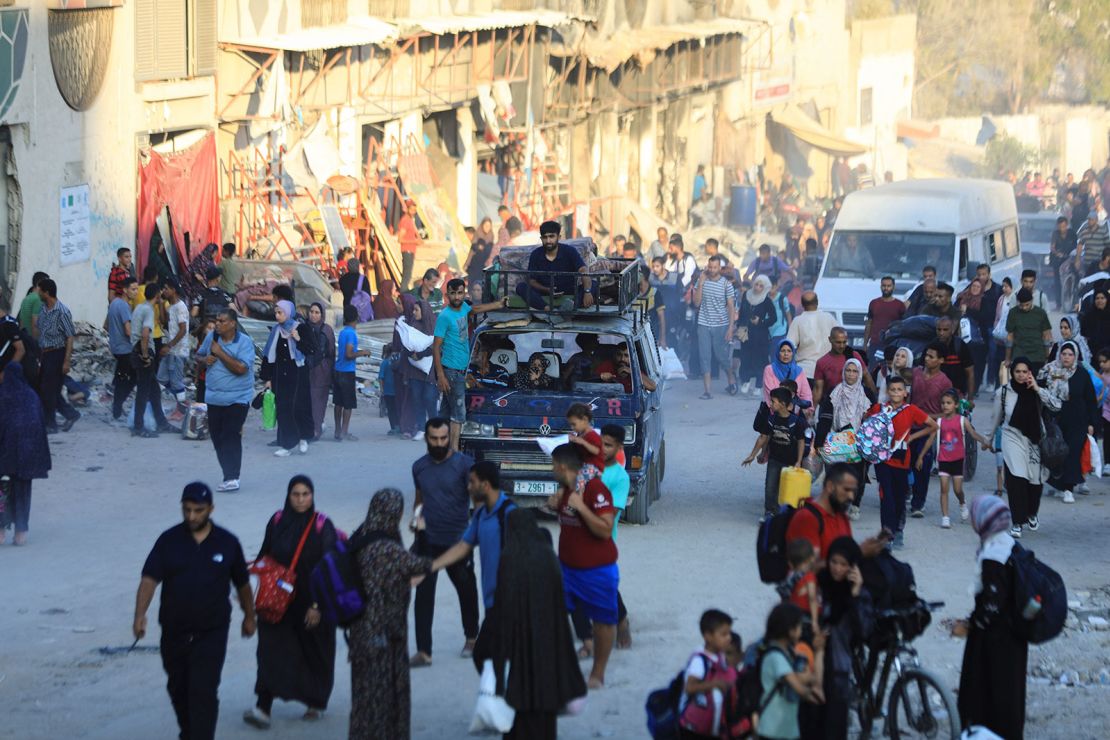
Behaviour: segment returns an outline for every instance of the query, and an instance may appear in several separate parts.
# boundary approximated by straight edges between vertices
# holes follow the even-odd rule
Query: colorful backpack
[[[893,425],[893,419],[908,406],[904,405],[896,411],[892,411],[889,406],[883,406],[879,412],[864,419],[856,433],[856,438],[861,458],[869,463],[876,464],[885,462],[893,456],[893,448],[896,441]]]
[[[359,321],[364,323],[374,319],[373,302],[371,295],[362,288],[366,277],[360,274],[359,279],[350,301],[350,305],[357,309]]]
[[[831,465],[837,463],[858,463],[861,459],[855,431],[849,428],[839,432],[830,433],[827,437],[820,450],[820,457],[825,464]]]

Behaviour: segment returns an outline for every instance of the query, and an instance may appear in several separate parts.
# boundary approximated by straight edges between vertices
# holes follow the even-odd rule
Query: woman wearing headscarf
[[[987,342],[991,341],[990,333],[991,323],[987,320],[991,315],[984,303],[983,285],[975,278],[968,285],[957,297],[956,302],[963,314],[975,328],[971,341],[967,343],[972,358],[976,382],[975,387],[981,389],[986,369],[988,346]]]
[[[1061,318],[1059,325],[1059,340],[1053,344],[1046,359],[1051,362],[1056,359],[1060,348],[1064,342],[1074,342],[1079,352],[1078,363],[1090,366],[1095,362],[1095,358],[1091,353],[1087,341],[1079,332],[1079,319],[1074,315],[1066,315]]]
[[[768,299],[771,283],[767,276],[760,275],[755,278],[751,287],[739,302],[738,333],[741,343],[738,382],[743,383],[739,392],[747,394],[751,389],[757,395],[761,393],[760,388],[755,384],[768,356],[770,340],[770,329],[777,319],[773,303]]]
[[[803,738],[843,739],[847,736],[849,708],[852,702],[852,662],[853,646],[864,642],[871,633],[874,623],[871,596],[863,584],[860,566],[862,555],[860,547],[849,535],[835,539],[829,546],[826,555],[826,565],[818,574],[817,579],[821,600],[820,626],[826,633],[823,681],[825,704],[803,703],[799,718]]]
[[[1096,352],[1110,346],[1110,293],[1102,289],[1095,294],[1091,304],[1080,316],[1081,335],[1086,338],[1088,345]]]
[[[39,397],[27,383],[21,362],[12,361],[4,363],[4,358],[0,358],[0,428],[0,476],[9,476],[9,509],[0,513],[0,545],[5,541],[7,525],[14,522],[14,545],[26,545],[29,526],[32,480],[47,477],[52,464],[43,411]],[[12,521],[5,521],[10,516]]]
[[[430,418],[434,418],[438,412],[439,390],[435,380],[434,370],[425,371],[413,363],[432,356],[431,344],[425,350],[413,351],[405,346],[401,334],[395,326],[393,346],[401,348],[401,359],[394,366],[396,388],[399,405],[402,435],[403,439],[422,439],[424,424]],[[411,294],[402,295],[405,316],[397,319],[398,324],[403,321],[411,329],[430,337],[434,334],[435,314],[428,301],[418,300]]]
[[[159,282],[169,278],[175,275],[170,258],[166,250],[166,246],[159,230],[155,228],[152,233],[150,240],[147,260],[147,264],[154,266],[157,272]]]
[[[557,715],[570,701],[586,695],[587,688],[579,667],[566,609],[561,567],[552,546],[550,535],[538,527],[534,510],[517,508],[508,514],[493,606],[484,623],[474,651],[474,663],[480,671],[485,660],[492,660],[497,678],[497,692],[516,712],[514,726],[503,737],[514,740],[554,740],[557,735]]]
[[[1037,385],[1027,358],[1016,358],[1010,365],[1010,380],[996,396],[993,415],[995,430],[1000,430],[1004,483],[1013,513],[1011,534],[1020,536],[1024,525],[1028,525],[1032,531],[1039,527],[1038,512],[1046,473],[1041,464],[1039,445],[1043,435],[1042,411],[1046,408],[1053,412],[1060,408],[1060,400],[1047,389]],[[994,431],[989,437],[995,439]]]
[[[970,518],[973,529],[980,536],[975,587],[975,605],[969,619],[956,622],[951,632],[955,636],[968,638],[963,658],[957,702],[962,728],[979,725],[1008,740],[1021,740],[1024,731],[1028,643],[1017,635],[1011,625],[1019,617],[1013,603],[1014,574],[1010,559],[1016,541],[1010,534],[1012,523],[1010,510],[999,496],[984,495],[972,501]]]
[[[907,394],[912,391],[914,359],[914,354],[910,348],[888,346],[884,351],[884,356],[893,358],[888,363],[884,363],[880,368],[877,386],[879,401],[886,397],[886,387],[887,379],[893,374],[899,375],[906,384]]]
[[[313,334],[313,343],[319,351],[306,358],[309,371],[309,383],[314,431],[314,440],[318,440],[322,434],[322,425],[327,410],[329,394],[332,386],[334,366],[336,355],[336,339],[332,327],[325,321],[326,313],[324,305],[315,301],[309,308],[307,329]]]
[[[334,626],[321,622],[321,614],[309,587],[312,570],[336,544],[337,532],[331,521],[315,508],[314,483],[306,475],[295,475],[289,481],[283,509],[272,516],[267,524],[258,559],[266,555],[287,568],[292,562],[303,536],[304,544],[295,568],[296,578],[292,602],[280,622],[273,624],[259,619],[257,652],[256,706],[244,713],[244,721],[262,729],[269,728],[271,710],[274,698],[306,704],[305,720],[318,720],[327,706],[334,683],[336,636]]]
[[[468,285],[482,284],[484,276],[483,270],[492,263],[492,254],[496,236],[493,232],[491,219],[487,217],[482,219],[478,229],[475,233],[468,257],[462,269],[467,277]]]
[[[378,295],[372,300],[375,319],[395,319],[403,315],[403,310],[399,293],[393,280],[386,279],[380,283]]]
[[[287,458],[295,447],[303,454],[307,453],[308,443],[314,436],[309,376],[305,358],[318,352],[311,331],[294,318],[295,308],[291,301],[281,300],[275,304],[275,317],[278,322],[272,329],[264,349],[260,377],[274,393],[276,406],[278,450],[273,455]]]
[[[831,391],[830,398],[833,409],[833,420],[831,431],[836,432],[858,428],[871,406],[871,402],[866,393],[863,382],[864,370],[860,361],[854,357],[846,361],[842,370],[842,381]],[[853,465],[859,483],[853,504],[848,511],[850,519],[857,519],[866,483],[866,474],[867,462],[861,461]]]
[[[530,356],[527,364],[518,366],[516,373],[512,377],[512,385],[514,389],[524,391],[549,389],[555,386],[555,379],[546,373],[551,361],[541,352],[535,352]]]
[[[1062,502],[1074,504],[1074,493],[1083,482],[1081,458],[1087,436],[1093,434],[1098,421],[1100,411],[1093,384],[1088,373],[1079,363],[1079,349],[1073,341],[1062,342],[1056,359],[1042,367],[1037,379],[1060,403],[1060,409],[1055,418],[1068,448],[1068,454],[1063,464],[1057,469],[1050,471],[1049,485],[1062,492]],[[1081,493],[1087,489],[1080,488]]]
[[[209,243],[190,263],[185,275],[181,281],[187,305],[192,305],[194,301],[207,287],[207,274],[210,268],[216,268],[215,255],[219,248],[216,243]]]
[[[795,360],[795,345],[787,339],[781,339],[775,347],[775,351],[769,364],[763,370],[763,403],[770,407],[770,391],[778,387],[783,381],[791,380],[795,382],[797,386],[796,396],[802,409],[812,405],[812,392],[803,369]]]
[[[349,649],[352,704],[349,731],[349,740],[407,740],[410,736],[410,684],[408,650],[408,612],[411,588],[430,572],[432,561],[412,554],[402,545],[400,527],[404,498],[399,490],[388,488],[377,491],[371,501],[366,519],[351,537],[367,543],[357,552],[357,563],[366,595],[366,608],[349,630]]]

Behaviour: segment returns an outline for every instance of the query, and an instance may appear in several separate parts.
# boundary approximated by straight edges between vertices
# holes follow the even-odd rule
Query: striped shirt
[[[713,327],[727,326],[730,322],[730,317],[727,302],[731,297],[735,302],[735,290],[731,283],[722,276],[716,280],[706,279],[702,287],[698,318],[698,325]]]
[[[1104,249],[1110,247],[1110,230],[1106,223],[1101,223],[1094,229],[1089,228],[1089,222],[1085,222],[1077,232],[1077,242],[1082,245],[1083,251],[1082,263],[1084,268],[1099,264]]]
[[[70,310],[58,300],[53,308],[49,308],[44,301],[38,320],[39,342],[40,346],[43,350],[64,348],[68,338],[74,336],[75,331]]]

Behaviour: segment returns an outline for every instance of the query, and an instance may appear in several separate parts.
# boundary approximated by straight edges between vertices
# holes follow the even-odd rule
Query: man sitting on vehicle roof
[[[580,304],[587,308],[593,305],[594,298],[591,292],[592,283],[585,263],[581,256],[574,248],[559,242],[560,225],[553,221],[545,221],[539,226],[542,246],[533,250],[529,259],[527,281],[517,285],[516,293],[532,307],[541,310],[548,309],[548,298],[557,299],[564,295],[574,296],[577,292],[577,282],[581,282],[583,290]],[[543,273],[562,273],[550,278],[544,279]],[[580,273],[582,277],[578,278],[566,273]]]

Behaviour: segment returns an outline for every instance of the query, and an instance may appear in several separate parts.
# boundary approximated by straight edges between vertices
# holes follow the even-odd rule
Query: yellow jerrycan
[[[801,502],[811,496],[812,476],[807,469],[795,467],[786,467],[781,472],[778,497],[778,504],[787,505],[797,508]]]

